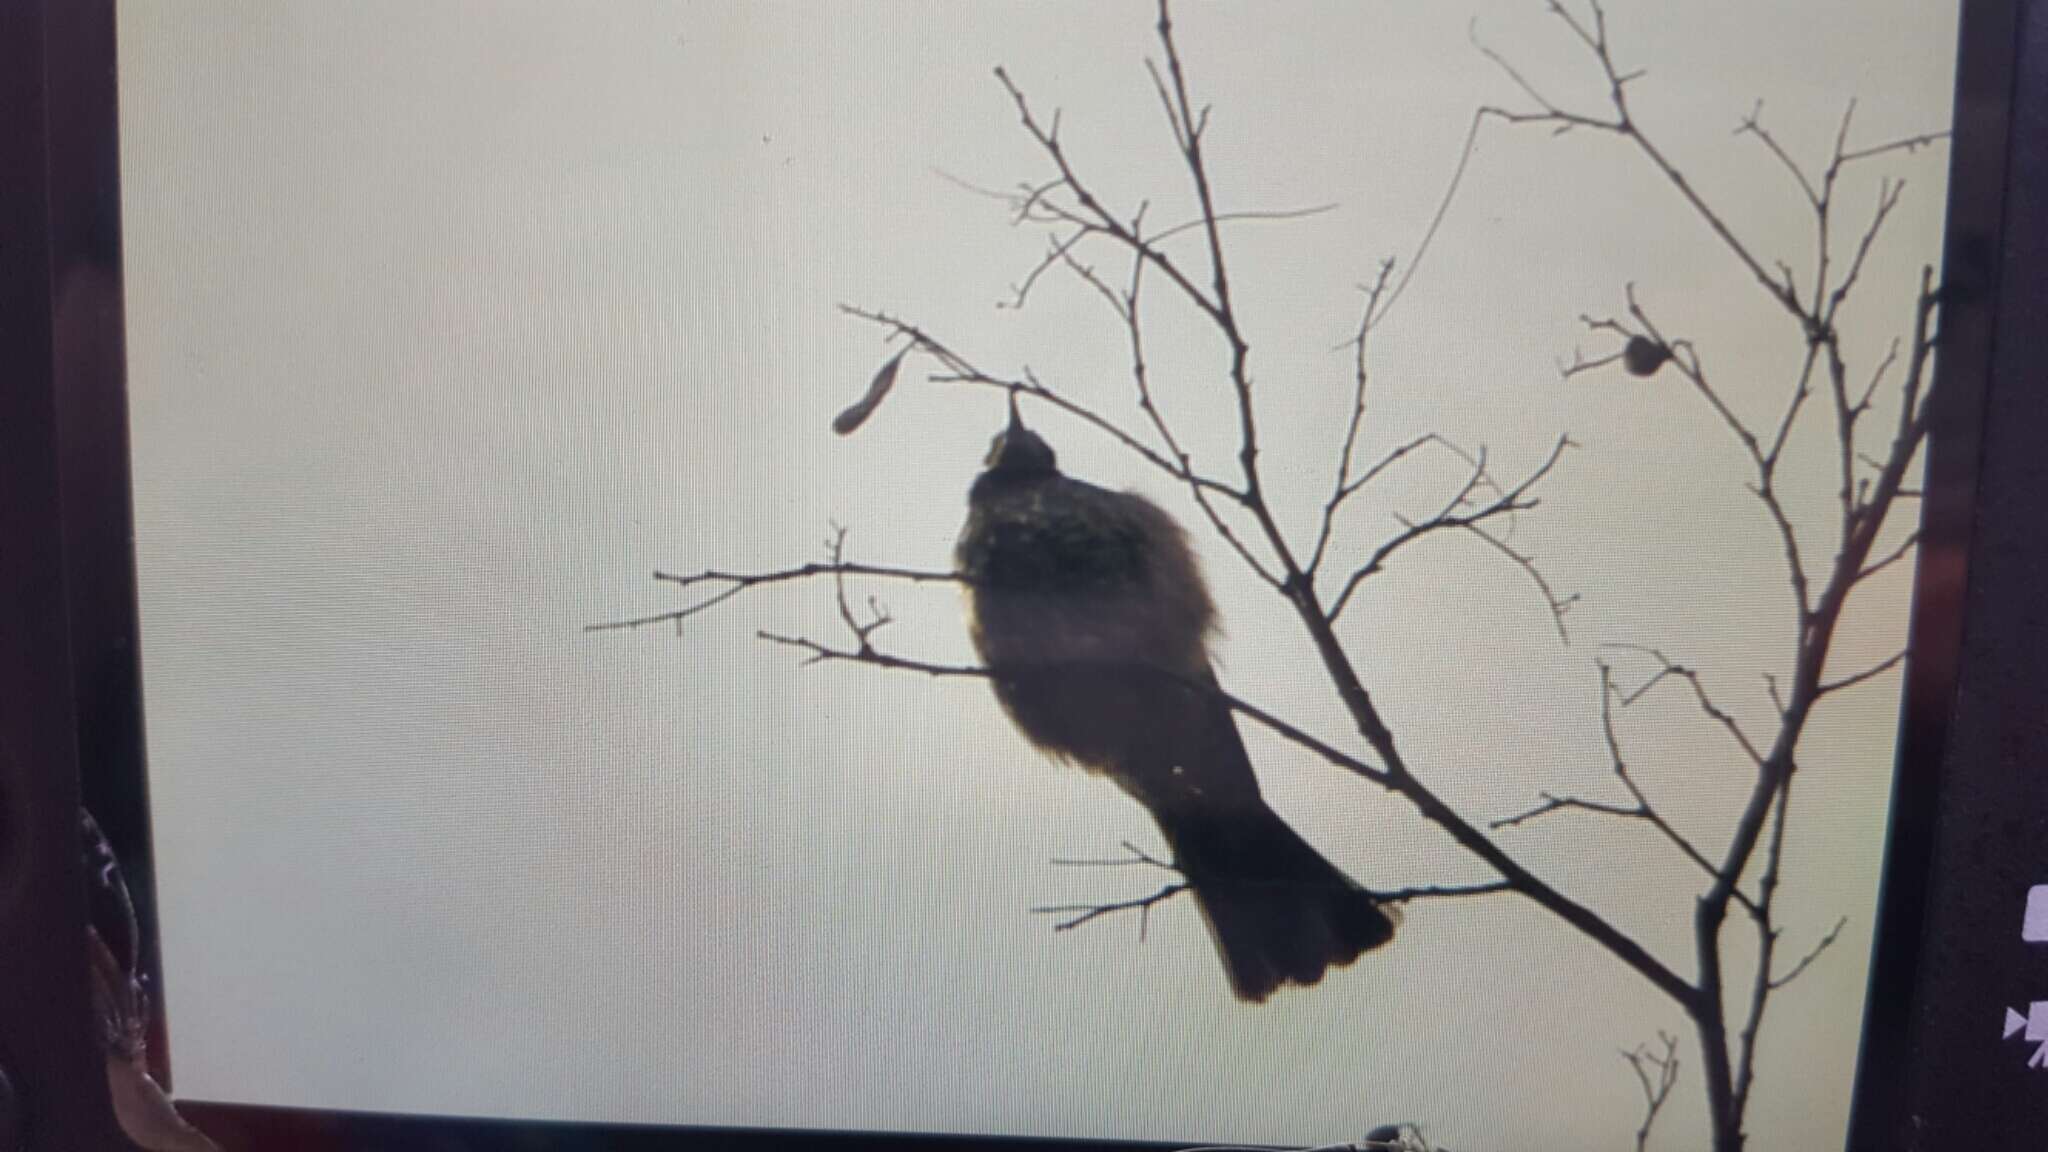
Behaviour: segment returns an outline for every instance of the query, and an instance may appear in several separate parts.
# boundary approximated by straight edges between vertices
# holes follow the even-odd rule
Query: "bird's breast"
[[[982,661],[996,669],[1030,666],[1116,664],[1148,666],[1187,676],[1207,671],[1206,643],[1214,611],[1177,526],[1144,499],[1060,478],[1032,484],[977,486],[956,552],[956,564],[966,579],[971,631]]]
[[[1156,628],[1148,628],[1142,608],[1129,598],[1061,596],[996,589],[971,589],[968,596],[972,635],[982,661],[995,668],[1029,665],[1153,662],[1142,658],[1157,645]]]

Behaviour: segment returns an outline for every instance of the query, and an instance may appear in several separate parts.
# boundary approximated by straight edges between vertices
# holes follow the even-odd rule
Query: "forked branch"
[[[1622,1052],[1639,1082],[1644,1101],[1644,1117],[1635,1135],[1636,1152],[1645,1152],[1653,1127],[1677,1082],[1680,1062],[1676,1054],[1678,1041],[1676,1036],[1660,1031],[1658,1035],[1658,1046],[1654,1048],[1646,1043]]]

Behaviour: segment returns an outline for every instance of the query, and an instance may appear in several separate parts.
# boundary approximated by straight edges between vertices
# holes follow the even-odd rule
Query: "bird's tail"
[[[1241,1001],[1262,1002],[1283,984],[1314,985],[1330,967],[1341,967],[1392,939],[1395,916],[1323,857],[1264,803],[1234,806],[1230,813],[1163,817],[1160,822],[1221,955],[1233,991]]]

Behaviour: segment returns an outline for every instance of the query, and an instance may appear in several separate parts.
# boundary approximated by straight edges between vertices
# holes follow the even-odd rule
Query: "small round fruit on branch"
[[[1633,376],[1644,378],[1654,375],[1672,356],[1670,349],[1662,343],[1648,337],[1637,335],[1630,338],[1624,348],[1622,355],[1624,367]]]

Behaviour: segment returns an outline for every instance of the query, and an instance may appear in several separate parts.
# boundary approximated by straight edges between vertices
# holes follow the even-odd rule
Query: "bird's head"
[[[1054,473],[1056,469],[1056,454],[1048,442],[1023,425],[1014,392],[1010,396],[1009,424],[992,439],[984,464],[986,471],[1017,475]]]

